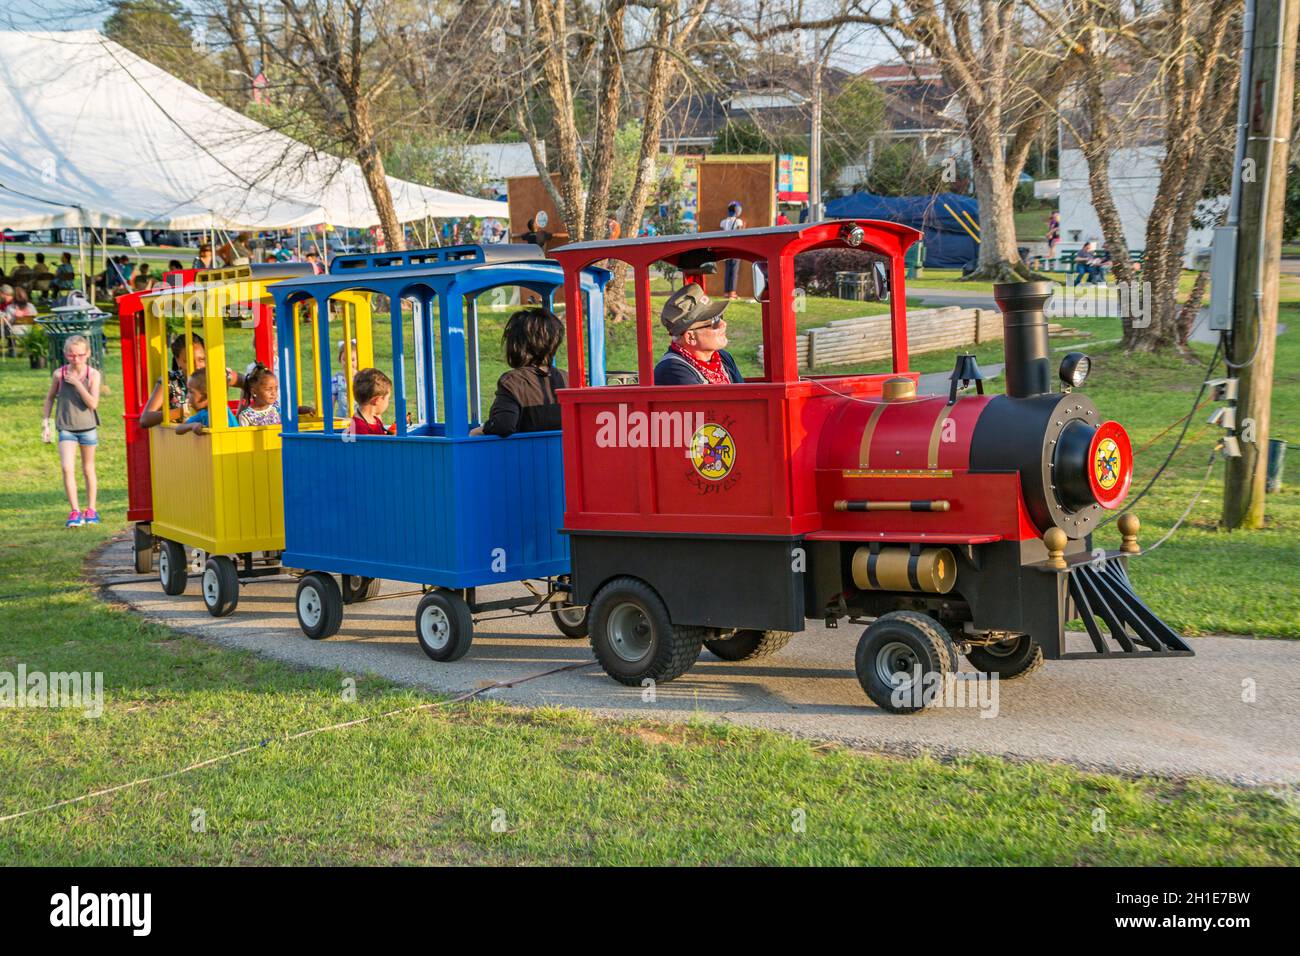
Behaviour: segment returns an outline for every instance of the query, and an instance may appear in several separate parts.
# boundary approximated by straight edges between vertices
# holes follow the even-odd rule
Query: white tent
[[[0,31],[0,113],[6,124],[0,139],[0,226],[18,229],[91,228],[282,228],[326,223],[346,227],[376,226],[378,218],[359,165],[314,150],[223,105],[94,31],[33,33]],[[399,221],[461,216],[503,216],[504,204],[388,178]]]

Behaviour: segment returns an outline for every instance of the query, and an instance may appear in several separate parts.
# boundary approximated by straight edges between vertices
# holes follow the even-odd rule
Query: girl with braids
[[[281,419],[278,407],[279,393],[278,381],[271,369],[259,362],[255,362],[249,369],[244,378],[240,412],[238,416],[238,423],[245,426],[281,424]]]

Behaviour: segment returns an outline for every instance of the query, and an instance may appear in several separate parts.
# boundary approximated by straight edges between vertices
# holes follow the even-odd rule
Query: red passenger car
[[[855,661],[858,679],[873,702],[896,712],[912,712],[932,702],[964,654],[978,670],[1016,678],[1045,659],[1191,655],[1189,646],[1141,602],[1129,584],[1124,553],[1094,554],[1090,534],[1103,514],[1120,506],[1132,479],[1132,455],[1127,434],[1077,391],[1088,371],[1086,356],[1067,355],[1054,392],[1044,313],[1050,282],[995,286],[1006,338],[1006,395],[986,395],[973,356],[960,356],[945,394],[917,395],[917,374],[908,370],[903,255],[920,234],[902,225],[875,221],[833,221],[762,229],[573,244],[553,250],[570,279],[586,266],[611,258],[629,263],[636,286],[638,385],[584,388],[581,302],[566,300],[571,388],[561,392],[566,488],[565,531],[570,535],[575,603],[588,603],[592,646],[607,674],[627,684],[669,680],[689,670],[704,646],[725,660],[745,660],[779,650],[809,619],[871,621],[860,640]],[[651,265],[675,266],[686,282],[700,282],[727,258],[749,261],[762,276],[763,374],[739,384],[654,386],[653,369],[665,344],[650,298]],[[854,247],[886,258],[891,289],[892,371],[875,375],[801,376],[796,355],[794,260],[800,252]],[[1081,618],[1090,644],[1068,649],[1063,625]],[[1136,552],[1136,519],[1121,517],[1126,552]]]

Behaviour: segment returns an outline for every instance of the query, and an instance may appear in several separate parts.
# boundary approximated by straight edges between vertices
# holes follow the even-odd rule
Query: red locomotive
[[[916,395],[917,374],[908,370],[903,254],[920,234],[899,224],[863,220],[565,245],[552,253],[565,266],[570,388],[561,392],[566,490],[565,530],[571,539],[573,600],[588,605],[593,651],[608,674],[627,685],[674,679],[692,666],[704,645],[725,660],[745,660],[774,652],[810,619],[871,621],[858,644],[855,673],[874,703],[898,713],[925,707],[964,654],[977,670],[1009,678],[1027,674],[1044,659],[1185,656],[1191,648],[1136,597],[1127,578],[1125,553],[1092,551],[1091,534],[1102,514],[1121,505],[1132,479],[1132,452],[1126,432],[1077,391],[1089,371],[1087,357],[1072,352],[1061,365],[1062,389],[1054,392],[1044,312],[1053,285],[1045,282],[995,286],[1005,330],[1006,395],[986,395],[973,356],[960,355],[946,395]],[[649,383],[663,345],[651,305],[650,268],[664,262],[701,286],[720,260],[746,260],[762,275],[763,376],[728,385],[586,387],[578,270],[610,257],[628,262],[635,280],[639,383]],[[857,247],[889,260],[893,372],[879,375],[800,376],[795,348],[794,257],[802,252]],[[1065,624],[1081,619],[1091,644],[1067,649]],[[1123,552],[1136,553],[1137,520],[1125,515]]]

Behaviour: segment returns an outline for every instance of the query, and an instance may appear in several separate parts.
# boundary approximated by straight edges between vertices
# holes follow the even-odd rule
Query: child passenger
[[[352,430],[355,435],[383,435],[396,433],[396,424],[386,428],[383,423],[382,416],[389,406],[393,385],[391,379],[377,368],[366,368],[357,373],[353,382],[353,391],[358,410],[352,421]]]
[[[188,378],[188,386],[189,408],[196,410],[185,422],[176,428],[176,434],[190,433],[201,434],[210,427],[209,408],[209,398],[206,377],[206,369],[200,369]],[[224,403],[229,427],[238,427],[238,422],[234,415]]]
[[[281,419],[278,406],[279,394],[278,380],[270,368],[257,361],[245,376],[241,405],[243,406],[238,416],[238,423],[243,426],[272,425],[281,424]]]
[[[345,364],[347,354],[344,350],[348,348],[348,341],[340,341],[338,349],[338,362],[337,369],[331,377],[331,393],[335,417],[348,418],[353,412],[347,408],[347,368],[353,369],[354,374],[358,368],[356,339],[352,339],[350,345],[350,365]]]
[[[555,390],[568,387],[566,373],[554,366],[553,361],[563,339],[564,325],[552,312],[542,308],[532,308],[515,312],[507,321],[503,334],[505,357],[511,369],[499,378],[495,396],[488,418],[482,425],[471,430],[470,435],[495,435],[506,438],[514,433],[561,429],[561,412]]]

